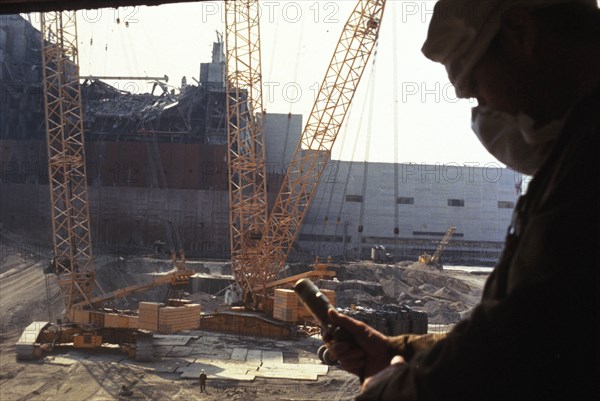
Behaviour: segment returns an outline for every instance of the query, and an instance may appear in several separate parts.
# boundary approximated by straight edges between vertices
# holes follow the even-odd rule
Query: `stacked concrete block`
[[[69,318],[73,323],[81,325],[86,325],[90,323],[90,311],[86,310],[82,310],[74,309],[69,312]]]
[[[106,315],[105,313],[104,323],[104,327],[109,328],[119,328],[120,326],[119,315],[114,313],[107,313]]]
[[[168,306],[159,308],[158,325],[158,330],[160,333],[169,334],[184,330],[198,329],[200,325],[200,317],[201,309],[199,304],[187,304],[187,305],[176,307]]]
[[[105,327],[114,328],[138,328],[138,316],[133,316],[114,314],[107,314],[105,317]]]
[[[159,318],[159,308],[164,304],[153,302],[140,302],[139,305],[139,313],[138,328],[142,330],[146,330],[155,332],[158,330]]]
[[[139,317],[137,316],[121,316],[121,320],[120,321],[123,326],[121,327],[124,327],[133,329],[137,329],[139,325]]]
[[[287,289],[276,289],[274,299],[273,316],[275,319],[287,322],[293,322],[297,321],[298,317],[298,300],[296,294],[293,290]]]
[[[311,318],[312,314],[306,309],[304,305],[299,299],[294,291],[289,289],[275,289],[273,316],[275,319],[287,322],[296,322],[302,319]],[[335,291],[322,289],[321,291],[329,300],[332,305],[334,305],[335,299]]]

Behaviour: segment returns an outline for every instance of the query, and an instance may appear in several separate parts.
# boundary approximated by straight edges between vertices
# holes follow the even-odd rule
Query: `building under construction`
[[[129,93],[108,84],[110,80],[97,77],[81,77],[92,237],[97,251],[146,254],[163,241],[165,220],[178,224],[186,253],[193,257],[226,259],[230,258],[227,153],[227,136],[224,43],[220,40],[214,43],[212,61],[201,64],[197,84],[182,81],[179,92],[172,91],[163,79],[155,79],[152,93]],[[327,166],[292,252],[292,258],[333,256],[351,259],[368,257],[372,246],[383,245],[398,260],[414,260],[424,252],[432,252],[450,226],[456,227],[444,256],[447,263],[466,264],[492,264],[499,255],[514,202],[520,191],[521,177],[509,169],[442,165],[371,163],[331,160]],[[40,34],[27,20],[16,15],[4,16],[0,22],[0,149],[1,171],[0,224],[11,231],[26,234],[42,243],[49,243],[50,233],[48,184],[43,101]],[[265,118],[265,139],[268,193],[271,204],[301,136],[303,122],[301,115],[269,114]],[[159,167],[164,175],[167,191],[158,184],[155,171]],[[152,135],[139,127],[143,121],[153,121]]]

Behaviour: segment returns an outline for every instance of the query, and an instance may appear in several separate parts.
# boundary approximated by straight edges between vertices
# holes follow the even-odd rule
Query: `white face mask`
[[[516,171],[529,175],[534,175],[547,158],[566,121],[566,116],[560,120],[554,121],[539,129],[534,128],[535,123],[533,119],[522,113],[516,116],[495,110],[485,106],[479,106],[472,109],[472,129],[486,149],[501,162]]]

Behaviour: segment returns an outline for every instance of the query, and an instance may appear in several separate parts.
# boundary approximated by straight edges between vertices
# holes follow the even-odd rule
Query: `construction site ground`
[[[200,331],[190,331],[170,336],[155,336],[157,359],[153,362],[138,362],[126,359],[116,348],[92,352],[70,349],[55,349],[42,360],[34,362],[16,362],[15,357],[15,343],[24,327],[31,321],[48,319],[48,306],[53,317],[61,316],[62,302],[56,280],[50,276],[49,299],[47,303],[45,280],[41,269],[48,259],[40,256],[45,252],[3,235],[3,252],[0,267],[0,400],[109,400],[122,399],[157,400],[351,400],[359,393],[359,382],[355,377],[335,367],[324,366],[317,360],[316,351],[321,344],[318,336],[285,341],[272,339],[229,335]],[[486,278],[486,274],[473,274],[463,271],[440,271],[429,266],[406,262],[389,265],[366,262],[333,263],[339,281],[353,280],[382,286],[383,295],[359,289],[347,289],[336,292],[336,305],[342,307],[353,305],[374,309],[385,303],[401,303],[429,313],[429,331],[445,331],[467,314],[478,301]],[[169,269],[168,260],[149,257],[109,255],[95,259],[98,281],[106,292],[147,279],[149,273]],[[199,292],[189,297],[200,304],[205,313],[225,308],[222,294],[212,295]],[[114,303],[114,307],[133,309],[139,301],[160,299],[166,289],[154,288],[149,293],[136,295]],[[227,271],[227,262],[197,262],[198,271],[218,275]],[[201,368],[208,373],[207,393],[201,393],[197,378]],[[119,396],[122,385],[130,386],[134,393],[129,397]],[[306,269],[309,265],[297,264],[290,269],[290,274]]]

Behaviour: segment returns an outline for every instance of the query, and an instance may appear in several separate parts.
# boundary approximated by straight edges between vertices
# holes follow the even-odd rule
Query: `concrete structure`
[[[517,196],[517,190],[521,177],[518,173],[498,166],[479,167],[451,165],[400,164],[384,163],[355,163],[344,161],[331,161],[327,173],[323,177],[313,204],[305,221],[299,239],[302,249],[318,255],[343,255],[347,257],[368,257],[372,245],[383,245],[400,260],[413,259],[425,251],[432,253],[450,225],[457,227],[446,250],[444,260],[468,264],[485,262],[493,263],[498,257]]]

